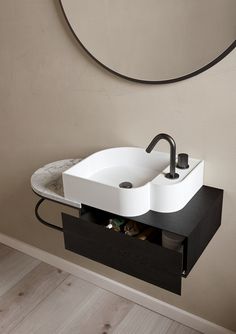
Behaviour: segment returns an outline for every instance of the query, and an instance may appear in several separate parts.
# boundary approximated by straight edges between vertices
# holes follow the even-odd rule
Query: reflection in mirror
[[[236,31],[236,0],[121,0],[117,1],[111,0],[60,0],[64,14],[72,30],[79,41],[92,57],[104,66],[115,73],[130,79],[146,82],[157,83],[177,81],[199,73],[218,62],[235,47]]]

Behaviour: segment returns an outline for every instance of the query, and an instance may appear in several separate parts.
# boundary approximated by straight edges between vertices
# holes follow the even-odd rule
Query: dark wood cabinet
[[[123,233],[109,230],[105,227],[106,223],[113,214],[94,208],[86,206],[82,206],[81,214],[79,218],[63,213],[62,212],[63,230],[66,249],[70,250],[88,258],[96,261],[163,288],[181,295],[181,285],[182,277],[186,277],[214,235],[221,223],[221,219],[223,195],[223,190],[205,186],[203,186],[187,205],[180,211],[173,213],[161,213],[150,211],[143,215],[129,218],[129,219],[145,225],[154,227],[156,230],[156,237],[153,241],[147,240],[140,240],[134,237],[127,236]],[[161,238],[162,231],[169,231],[183,236],[184,240],[180,251],[175,251],[162,247]]]

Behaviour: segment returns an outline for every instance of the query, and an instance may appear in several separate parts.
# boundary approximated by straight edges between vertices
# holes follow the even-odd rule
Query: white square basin
[[[173,212],[182,209],[200,188],[203,184],[203,161],[194,159],[190,159],[189,164],[189,168],[185,170],[176,170],[181,177],[173,180],[165,178],[165,173],[169,171],[169,154],[156,151],[152,151],[149,155],[143,148],[127,147],[121,147],[119,148],[112,148],[97,152],[84,159],[63,173],[63,180],[64,194],[65,198],[74,202],[85,204],[90,206],[126,217],[137,216],[145,213],[150,210],[162,212]],[[125,181],[133,185],[130,189],[120,187]]]

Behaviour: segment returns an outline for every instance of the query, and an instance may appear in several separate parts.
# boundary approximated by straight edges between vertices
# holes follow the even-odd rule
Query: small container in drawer
[[[92,209],[82,213],[80,219],[67,214],[62,213],[63,228],[65,244],[65,248],[86,257],[143,280],[179,294],[181,293],[181,281],[183,257],[183,253],[165,248],[155,243],[145,240],[140,240],[137,238],[128,236],[123,233],[116,232],[108,229],[105,226],[110,214],[96,209]]]

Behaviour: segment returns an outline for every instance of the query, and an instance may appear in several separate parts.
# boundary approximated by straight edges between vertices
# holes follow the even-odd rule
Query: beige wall
[[[235,264],[236,244],[236,229],[235,214],[236,192],[235,165],[236,161],[236,137],[235,133],[236,117],[235,109],[236,101],[236,55],[235,51],[210,70],[189,80],[170,85],[148,86],[121,80],[100,68],[84,54],[72,37],[62,18],[57,1],[43,0],[9,0],[0,2],[0,145],[1,167],[0,180],[1,188],[0,195],[1,213],[0,232],[4,233],[63,257],[118,281],[137,288],[146,293],[224,326],[236,330],[236,268]],[[50,230],[40,225],[34,217],[33,211],[37,198],[30,190],[30,175],[39,167],[48,162],[71,157],[83,156],[102,148],[121,145],[133,145],[146,147],[152,137],[162,131],[169,133],[176,139],[178,151],[190,152],[192,156],[206,159],[205,184],[225,189],[225,196],[222,226],[203,254],[187,279],[183,281],[183,293],[181,297],[76,255],[64,250],[62,237],[59,232]],[[47,210],[48,216],[54,211],[51,204]],[[163,144],[162,149],[169,149]]]

